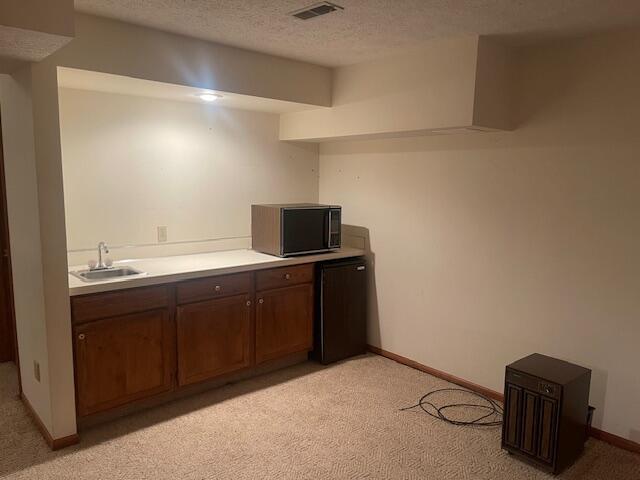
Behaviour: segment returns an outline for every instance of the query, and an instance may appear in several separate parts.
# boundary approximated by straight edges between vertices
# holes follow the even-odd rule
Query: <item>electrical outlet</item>
[[[40,371],[40,367],[39,362],[38,362],[34,360],[34,376],[37,381],[40,382],[41,378]]]
[[[167,231],[168,227],[166,226],[158,226],[157,229],[157,235],[158,243],[168,242],[167,241]]]

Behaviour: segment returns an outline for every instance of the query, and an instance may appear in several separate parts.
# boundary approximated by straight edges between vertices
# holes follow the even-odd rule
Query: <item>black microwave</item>
[[[282,204],[252,205],[251,216],[252,248],[258,251],[282,257],[313,253],[324,252],[340,248],[341,244],[341,206],[305,203],[303,204]]]

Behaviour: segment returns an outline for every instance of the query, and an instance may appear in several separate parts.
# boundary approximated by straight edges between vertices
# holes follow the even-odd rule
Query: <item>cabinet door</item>
[[[135,400],[171,390],[173,386],[173,366],[175,359],[170,316],[166,308],[133,314],[109,318],[80,325],[75,328],[75,362],[78,406],[78,415],[83,416],[112,408]]]
[[[190,304],[178,307],[177,314],[178,362],[178,377],[180,386],[208,379],[247,367],[252,364],[252,325],[250,295],[239,295],[231,297]]]
[[[256,317],[256,362],[258,363],[284,356],[288,354],[310,350],[312,346],[313,298],[313,289],[312,284],[302,284],[289,287],[258,292],[257,296]]]
[[[549,463],[553,463],[554,457],[554,446],[555,430],[557,410],[557,404],[555,400],[543,396],[540,400],[539,428],[540,436],[539,440],[538,457],[542,460]]]
[[[521,425],[520,421],[521,417],[522,395],[522,388],[507,383],[506,388],[505,408],[503,422],[503,441],[506,445],[517,448],[520,448],[520,439]]]
[[[537,445],[536,440],[537,430],[538,408],[539,396],[536,394],[526,390],[525,389],[523,394],[522,415],[522,430],[521,449],[528,454],[535,456],[537,453]]]

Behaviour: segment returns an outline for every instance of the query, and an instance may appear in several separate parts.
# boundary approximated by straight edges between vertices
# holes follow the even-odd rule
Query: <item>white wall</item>
[[[48,351],[46,331],[40,235],[39,213],[33,130],[30,67],[26,68],[12,76],[0,75],[0,100],[8,214],[15,312],[23,392],[47,428],[52,428],[52,413],[49,398]],[[41,381],[37,381],[34,376],[34,360],[41,365]]]
[[[68,250],[89,250],[71,254],[69,263],[74,265],[96,257],[95,246],[102,240],[113,246],[148,246],[156,243],[156,248],[146,248],[142,254],[161,255],[191,252],[194,247],[215,248],[208,240],[236,238],[238,246],[250,247],[250,206],[254,203],[318,201],[318,145],[285,143],[278,140],[279,115],[220,107],[213,104],[200,104],[70,89],[60,89],[60,108],[67,239]],[[140,255],[143,249],[112,249],[111,257],[123,258]],[[168,226],[168,242],[181,245],[157,245],[157,226]],[[224,249],[231,242],[222,242]]]
[[[513,132],[322,144],[320,151],[320,201],[342,204],[345,223],[369,228],[375,276],[368,342],[440,370],[501,391],[505,364],[533,352],[552,355],[593,368],[591,402],[596,408],[595,427],[640,442],[640,293],[640,98],[637,87],[640,82],[640,32],[630,32],[523,50],[518,55],[516,103],[519,128]]]

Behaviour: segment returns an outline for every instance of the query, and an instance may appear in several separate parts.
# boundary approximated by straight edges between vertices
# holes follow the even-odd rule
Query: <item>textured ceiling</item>
[[[554,38],[577,36],[600,31],[640,25],[640,0],[335,0],[344,10],[306,21],[299,20],[288,15],[291,11],[313,4],[314,0],[75,0],[76,10],[235,46],[329,66],[345,65],[393,54],[417,47],[432,38],[470,34],[497,35],[516,45],[530,44]]]
[[[9,73],[18,68],[24,62],[33,62],[41,60],[70,41],[71,38],[53,34],[4,26],[0,24],[0,73]]]

